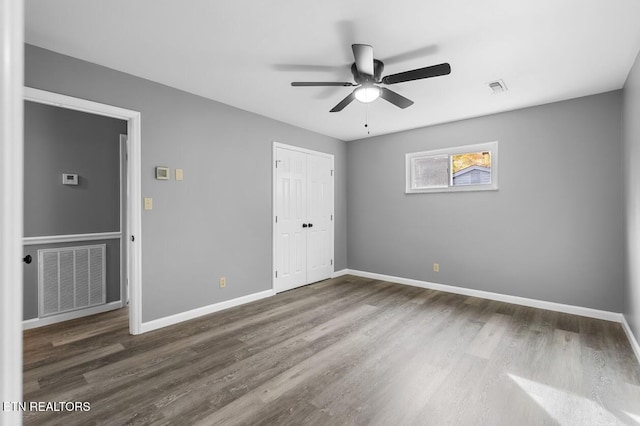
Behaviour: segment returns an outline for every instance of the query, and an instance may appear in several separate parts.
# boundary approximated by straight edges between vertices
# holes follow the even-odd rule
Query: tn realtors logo
[[[67,412],[90,411],[91,407],[90,402],[44,402],[31,401],[27,402],[2,402],[2,411],[43,412],[47,411],[50,412]]]

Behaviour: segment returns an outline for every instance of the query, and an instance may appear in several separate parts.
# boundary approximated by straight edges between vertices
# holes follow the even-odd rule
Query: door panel
[[[308,200],[307,221],[314,226],[308,228],[307,259],[308,264],[307,271],[307,282],[310,283],[330,278],[333,272],[331,230],[333,207],[332,163],[330,158],[310,155],[307,159],[308,173]]]
[[[277,222],[275,227],[276,233],[276,270],[278,274],[276,279],[278,291],[283,291],[306,284],[306,253],[307,235],[302,225],[306,217],[307,202],[304,187],[306,183],[306,158],[304,154],[294,151],[278,148],[276,152],[276,212]]]

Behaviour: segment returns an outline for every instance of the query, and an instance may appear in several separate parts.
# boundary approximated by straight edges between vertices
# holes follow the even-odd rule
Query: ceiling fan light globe
[[[380,95],[380,89],[375,86],[363,86],[355,89],[355,96],[357,100],[364,103],[368,103],[373,101],[377,99]]]

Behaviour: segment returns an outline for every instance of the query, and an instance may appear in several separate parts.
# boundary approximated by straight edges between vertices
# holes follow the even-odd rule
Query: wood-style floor
[[[24,332],[24,401],[90,401],[90,412],[26,412],[24,424],[89,425],[93,424],[256,425],[317,425],[365,424],[388,425],[599,425],[640,423],[640,368],[620,324],[515,305],[348,276],[293,290],[267,299],[138,336],[129,336],[126,309]]]

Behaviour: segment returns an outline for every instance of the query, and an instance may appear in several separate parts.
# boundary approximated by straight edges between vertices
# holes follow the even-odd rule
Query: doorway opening
[[[54,235],[50,238],[37,237],[24,239],[24,244],[63,244],[67,246],[75,241],[80,245],[89,238],[92,245],[86,248],[78,247],[77,253],[68,249],[58,253],[40,250],[38,256],[40,261],[38,274],[42,274],[44,256],[48,255],[49,262],[53,265],[53,273],[62,274],[66,268],[66,275],[72,274],[73,278],[67,278],[67,282],[73,281],[75,286],[76,275],[71,266],[63,266],[63,257],[67,256],[65,265],[72,265],[76,268],[93,268],[94,275],[83,272],[77,276],[89,276],[97,282],[100,278],[100,258],[101,248],[111,241],[115,252],[119,252],[119,262],[121,266],[116,273],[120,278],[119,299],[118,303],[125,307],[128,298],[129,304],[129,330],[131,334],[141,334],[141,207],[139,202],[141,191],[141,142],[140,113],[135,111],[32,88],[24,88],[24,101],[88,113],[92,115],[113,118],[126,122],[126,138],[119,135],[118,148],[119,153],[118,172],[125,185],[120,184],[118,190],[120,208],[118,214],[119,232],[100,232],[83,235],[79,234]],[[68,308],[66,313],[52,316],[42,324],[57,322],[66,319],[65,315],[72,319],[77,311]],[[62,175],[60,179],[67,179],[70,185],[81,182],[82,177],[70,170]],[[67,290],[66,309],[78,302],[68,298],[82,299],[77,293],[72,297]],[[50,299],[59,298],[51,305],[62,306],[61,295],[51,295]],[[95,298],[88,297],[89,304],[93,301],[97,303],[101,296],[106,301],[106,294],[101,295],[97,293]],[[100,286],[89,283],[87,288],[92,291]],[[40,301],[39,311],[44,310]],[[102,274],[107,274],[103,266]],[[117,238],[118,243],[112,243]],[[85,297],[81,290],[80,295]]]

